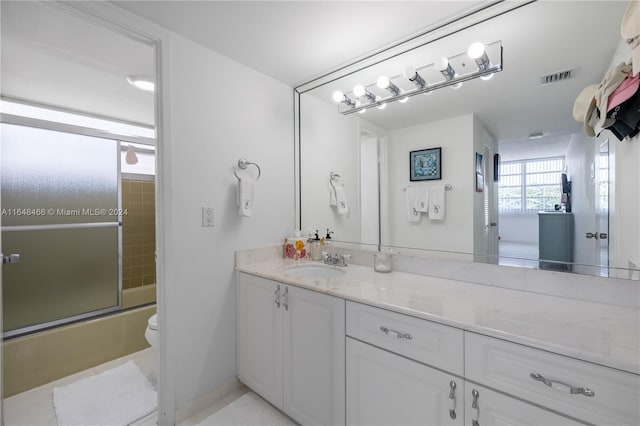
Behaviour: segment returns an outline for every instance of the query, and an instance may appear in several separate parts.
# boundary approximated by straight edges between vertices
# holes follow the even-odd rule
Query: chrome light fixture
[[[359,98],[364,98],[368,99],[371,103],[375,103],[376,101],[376,96],[368,90],[362,85],[359,84],[354,87],[353,92],[354,95]]]
[[[416,86],[416,88],[420,89],[424,88],[427,83],[422,76],[418,73],[413,65],[407,65],[404,70],[404,76]]]
[[[341,102],[351,107],[355,107],[356,106],[356,102],[340,91],[336,91],[333,93],[333,97],[332,97],[335,102]]]
[[[399,87],[392,83],[388,77],[383,75],[384,76],[380,76],[377,80],[377,85],[379,88],[387,90],[395,96],[396,96],[400,93],[400,89]]]
[[[480,42],[474,42],[469,48],[467,52],[468,56],[475,61],[478,67],[479,71],[485,71],[491,66],[484,44]]]
[[[470,58],[474,60],[480,72],[484,72],[491,67],[491,63],[486,52],[486,48],[484,44],[480,42],[475,42],[468,49],[467,53]],[[481,76],[479,77],[484,80],[488,80],[493,77],[494,73],[489,74]]]
[[[442,56],[436,63],[436,67],[442,74],[444,76],[446,81],[450,81],[458,77],[458,75],[450,63],[448,58]],[[453,89],[457,89],[462,86],[462,82],[460,82],[449,86]]]
[[[436,63],[437,68],[443,75],[447,81],[454,79],[457,76],[455,71],[449,62],[448,58],[442,56]]]
[[[338,111],[345,115],[357,112],[363,113],[368,109],[375,107],[382,109],[386,108],[387,104],[397,101],[402,103],[407,102],[409,97],[420,94],[430,94],[443,87],[460,88],[465,81],[469,81],[479,77],[485,80],[490,79],[494,74],[502,71],[502,62],[503,48],[500,40],[489,44],[474,43],[464,52],[441,58],[435,62],[417,68],[411,64],[405,67],[402,74],[391,76],[384,75],[379,77],[374,84],[363,85],[359,84],[354,87],[351,93],[345,94],[339,91],[334,92],[333,100],[339,104]],[[473,59],[478,68],[468,66],[469,58]]]

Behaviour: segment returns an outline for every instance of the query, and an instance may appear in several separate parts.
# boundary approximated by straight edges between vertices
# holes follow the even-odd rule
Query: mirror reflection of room
[[[371,233],[360,225],[378,211],[379,246],[397,253],[457,258],[520,267],[610,276],[609,267],[626,268],[639,249],[624,230],[637,230],[637,215],[623,213],[637,210],[633,163],[638,149],[606,128],[597,134],[585,134],[584,125],[573,113],[574,103],[585,87],[598,86],[609,70],[628,60],[632,52],[620,33],[620,23],[626,6],[625,2],[585,2],[578,12],[569,2],[535,2],[435,41],[429,42],[301,94],[301,230],[322,222],[336,231],[335,240],[377,248]],[[338,216],[325,206],[324,198],[305,196],[326,191],[328,167],[340,171],[351,214]],[[504,69],[448,86],[446,72],[438,69],[443,55],[458,77],[483,70],[468,53],[478,40],[484,42],[489,65],[505,64]],[[411,153],[442,149],[439,180],[414,180],[409,160]],[[442,219],[436,219],[427,211],[411,215],[414,201],[407,201],[407,192],[429,191],[446,186]],[[361,155],[361,146],[351,141],[366,128],[376,130],[379,156],[369,160]],[[371,185],[379,187],[379,208],[363,207],[362,194],[371,192]],[[363,178],[357,173],[379,164],[378,181]],[[421,86],[420,78],[432,85]]]

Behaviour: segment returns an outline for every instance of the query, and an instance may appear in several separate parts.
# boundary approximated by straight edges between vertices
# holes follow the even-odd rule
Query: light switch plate
[[[213,227],[214,225],[214,208],[212,207],[202,207],[202,227]]]

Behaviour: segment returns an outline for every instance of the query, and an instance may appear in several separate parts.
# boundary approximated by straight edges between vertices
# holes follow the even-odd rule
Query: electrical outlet
[[[214,225],[214,208],[212,207],[202,207],[202,227],[213,227]]]

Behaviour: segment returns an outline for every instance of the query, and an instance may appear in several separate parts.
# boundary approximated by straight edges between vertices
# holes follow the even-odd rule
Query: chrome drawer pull
[[[282,304],[284,307],[286,312],[289,308],[288,293],[288,287],[285,287],[285,288],[283,295],[283,299]]]
[[[274,294],[275,298],[274,303],[276,304],[277,308],[280,308],[280,285],[277,285],[277,288]]]
[[[560,381],[547,379],[538,373],[530,373],[530,377],[537,381],[539,381],[552,388],[563,391],[569,391],[570,394],[580,394],[584,395],[588,397],[594,397],[596,393],[592,390],[587,388],[581,387],[575,387]]]
[[[455,395],[456,385],[455,381],[451,380],[450,383],[449,404],[449,410],[450,418],[452,419],[456,419],[456,414],[455,410],[456,406],[456,397]]]
[[[398,340],[399,339],[403,339],[412,340],[412,336],[408,333],[402,333],[396,330],[390,329],[384,326],[380,326],[380,330],[386,334],[389,335],[389,333],[395,333]]]
[[[479,416],[480,412],[478,404],[479,393],[476,389],[472,389],[472,398],[473,396],[472,404],[472,408],[474,411],[472,415],[472,426],[479,426]]]

